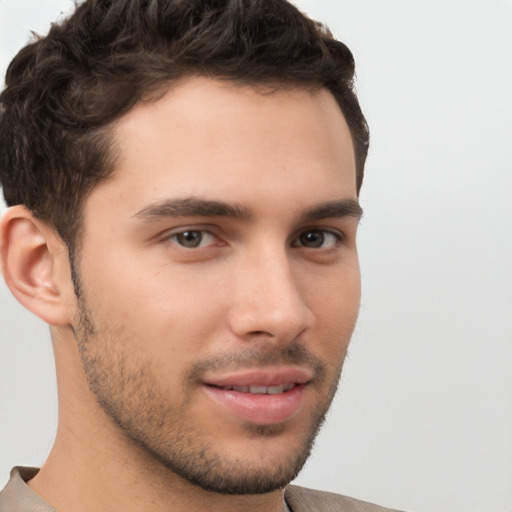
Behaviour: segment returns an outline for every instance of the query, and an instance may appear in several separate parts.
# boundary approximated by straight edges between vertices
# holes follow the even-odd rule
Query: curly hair
[[[308,18],[286,0],[88,0],[78,5],[73,15],[52,27],[46,37],[39,37],[22,49],[11,62],[6,75],[6,86],[0,97],[0,180],[7,206],[22,204],[55,228],[69,248],[74,244],[80,227],[83,202],[93,188],[111,175],[115,166],[115,152],[112,147],[111,124],[125,114],[141,100],[154,101],[177,80],[188,75],[203,75],[244,84],[325,87],[334,95],[349,126],[355,148],[357,191],[361,187],[369,140],[369,131],[354,90],[354,59],[349,49],[333,37],[326,27]]]

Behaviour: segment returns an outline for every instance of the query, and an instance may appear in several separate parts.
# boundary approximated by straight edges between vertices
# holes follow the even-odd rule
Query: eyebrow
[[[162,201],[155,204],[151,204],[140,211],[134,216],[148,222],[153,222],[166,217],[185,217],[189,216],[210,217],[226,217],[238,220],[249,221],[252,217],[252,213],[244,206],[238,203],[228,203],[220,201],[210,200],[206,200],[195,198],[184,198],[182,199],[171,199]]]
[[[183,198],[179,199],[169,199],[147,206],[133,216],[149,223],[168,217],[185,217],[189,216],[210,217],[225,217],[243,221],[250,221],[253,217],[253,213],[246,207],[238,203],[228,203],[221,201],[192,198]],[[319,220],[329,218],[352,217],[358,220],[362,217],[362,209],[357,201],[352,199],[343,199],[328,202],[312,207],[305,211],[301,218],[303,222]]]
[[[320,220],[328,218],[333,218],[352,217],[359,221],[363,215],[363,211],[357,200],[351,199],[341,199],[332,201],[316,206],[314,206],[309,209],[303,214],[302,219],[304,222],[311,221]]]

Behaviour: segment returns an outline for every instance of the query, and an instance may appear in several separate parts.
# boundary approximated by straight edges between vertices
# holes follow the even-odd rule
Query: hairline
[[[68,248],[69,257],[71,262],[72,255],[80,254],[84,233],[85,205],[91,193],[101,184],[115,178],[118,171],[118,166],[121,150],[116,135],[116,128],[122,120],[137,108],[146,103],[156,103],[172,92],[175,87],[192,79],[203,77],[237,88],[249,87],[259,94],[275,94],[280,92],[297,90],[308,91],[314,94],[324,89],[333,97],[340,112],[348,126],[354,157],[356,162],[355,177],[357,182],[357,164],[356,145],[353,134],[339,101],[333,91],[327,86],[319,82],[284,80],[278,78],[272,79],[263,78],[259,80],[249,79],[242,79],[226,76],[191,71],[177,77],[162,80],[154,83],[146,92],[142,92],[141,97],[126,111],[122,113],[115,119],[103,125],[88,131],[84,136],[92,139],[98,137],[105,137],[106,147],[105,161],[107,162],[105,172],[91,187],[83,193],[77,206],[71,240],[62,240]],[[63,237],[56,226],[54,227],[61,238]]]

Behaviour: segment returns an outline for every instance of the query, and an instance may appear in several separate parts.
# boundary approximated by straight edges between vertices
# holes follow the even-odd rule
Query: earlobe
[[[51,325],[60,325],[69,324],[69,315],[64,293],[56,279],[55,266],[56,258],[61,258],[65,249],[62,243],[56,244],[57,235],[45,223],[35,218],[24,206],[15,206],[8,209],[1,221],[0,228],[0,247],[2,270],[5,280],[12,293],[23,306]]]

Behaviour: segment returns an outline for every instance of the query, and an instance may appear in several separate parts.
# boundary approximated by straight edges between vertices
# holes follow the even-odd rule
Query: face
[[[292,89],[270,92],[199,78],[184,80],[157,102],[139,105],[117,124],[114,132],[119,158],[114,176],[94,190],[85,203],[83,240],[76,266],[79,296],[75,330],[87,384],[118,433],[144,449],[152,463],[171,469],[172,474],[211,491],[251,495],[281,488],[295,476],[305,462],[318,429],[334,395],[359,305],[360,288],[356,241],[359,210],[356,191],[354,154],[348,127],[333,97],[325,90]]]

